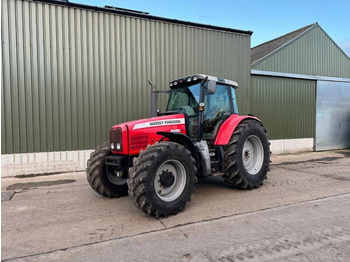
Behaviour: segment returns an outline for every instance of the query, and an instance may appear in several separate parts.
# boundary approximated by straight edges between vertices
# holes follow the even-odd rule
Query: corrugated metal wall
[[[261,119],[268,132],[269,139],[283,139],[306,138],[313,138],[315,135],[316,86],[316,81],[275,77],[252,75],[252,113],[256,116]]]
[[[307,75],[313,75],[348,78],[350,77],[350,59],[340,50],[329,36],[317,25],[311,30],[307,32],[292,43],[286,46],[276,53],[257,63],[252,66],[253,69],[278,72],[302,74]]]
[[[111,125],[130,120],[149,116],[150,107],[149,96],[150,88],[146,83],[147,79],[154,80],[159,89],[167,89],[170,80],[189,74],[202,73],[223,77],[237,81],[241,87],[238,92],[240,111],[244,113],[250,112],[250,35],[213,30],[119,15],[39,2],[14,0],[2,0],[2,26],[1,30],[2,44],[2,96],[1,120],[2,154],[32,152],[62,151],[93,148],[107,139],[108,130]],[[159,99],[164,109],[166,97]]]

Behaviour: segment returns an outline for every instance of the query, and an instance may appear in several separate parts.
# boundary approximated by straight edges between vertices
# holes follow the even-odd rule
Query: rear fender
[[[253,119],[258,121],[261,122],[261,120],[253,116],[241,116],[236,114],[232,114],[220,127],[214,144],[216,146],[220,146],[227,145],[229,142],[231,138],[234,131],[240,122],[241,122],[246,119]]]
[[[199,158],[197,150],[191,139],[186,135],[182,133],[174,132],[157,132],[158,135],[161,135],[169,139],[169,141],[171,141],[182,145],[191,152],[191,153],[195,160],[197,164],[197,168],[199,168]]]

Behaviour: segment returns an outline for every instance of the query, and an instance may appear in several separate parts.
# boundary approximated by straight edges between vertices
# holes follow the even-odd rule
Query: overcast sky
[[[243,0],[238,1],[234,0],[227,1],[221,0],[179,0],[175,1],[155,0],[69,0],[72,2],[96,6],[103,6],[107,5],[148,12],[152,15],[200,23],[245,30],[251,30],[254,32],[252,36],[252,47],[310,24],[317,22],[342,49],[350,56],[350,0],[251,0],[247,1]]]

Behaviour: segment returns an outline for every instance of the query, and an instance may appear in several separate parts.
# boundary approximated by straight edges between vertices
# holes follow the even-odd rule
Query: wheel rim
[[[125,179],[122,177],[124,172],[122,171],[117,171],[114,169],[108,166],[107,165],[106,171],[107,177],[110,182],[115,185],[119,185],[117,186],[123,185],[127,183],[127,179]],[[119,177],[118,174],[118,172],[119,173]]]
[[[162,200],[166,202],[170,202],[175,200],[181,195],[184,190],[186,183],[186,171],[182,163],[176,160],[168,160],[161,165],[158,169],[155,176],[154,185],[157,196]]]
[[[255,175],[260,171],[263,164],[264,156],[263,146],[261,141],[257,136],[253,135],[250,135],[246,140],[243,147],[242,156],[244,166],[247,172],[252,175]]]

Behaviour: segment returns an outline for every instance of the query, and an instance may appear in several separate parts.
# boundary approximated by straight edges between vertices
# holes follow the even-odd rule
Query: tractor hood
[[[110,131],[110,142],[115,146],[118,142],[123,146],[118,150],[111,150],[115,154],[120,154],[137,155],[141,149],[145,149],[149,144],[153,144],[159,141],[163,136],[157,134],[157,132],[176,132],[186,134],[185,119],[184,114],[177,114],[173,115],[169,115],[131,121],[113,126]],[[121,140],[123,141],[116,141]]]
[[[145,131],[145,129],[150,131],[151,132],[160,132],[157,130],[161,127],[163,132],[164,131],[174,132],[170,130],[174,129],[172,128],[178,129],[178,125],[185,124],[185,118],[184,114],[177,114],[173,115],[170,115],[155,117],[144,119],[137,120],[124,123],[124,124],[128,126],[129,130],[129,132],[132,130],[141,130]],[[179,132],[181,131],[177,131],[175,132]],[[185,126],[182,127],[185,128]],[[164,127],[165,130],[163,130]]]

